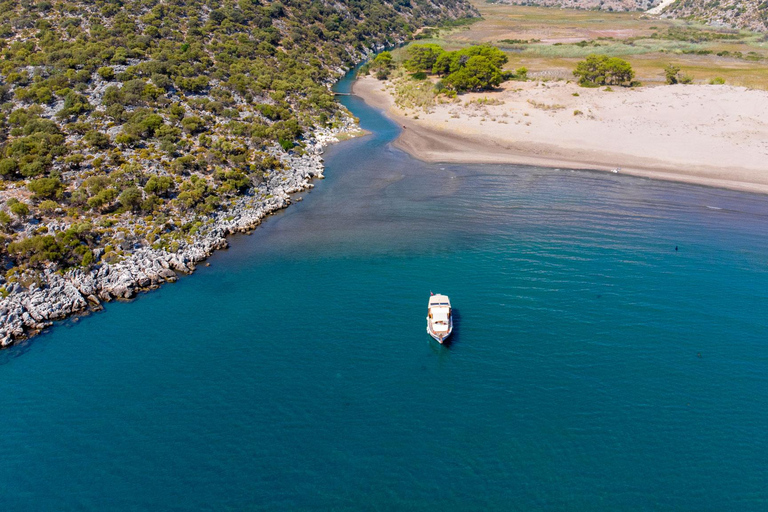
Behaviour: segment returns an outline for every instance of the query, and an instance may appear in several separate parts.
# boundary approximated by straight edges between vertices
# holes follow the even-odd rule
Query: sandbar
[[[404,127],[395,145],[421,160],[431,162],[503,163],[574,169],[590,169],[760,193],[768,193],[768,92],[724,85],[670,85],[634,88],[584,88],[567,81],[515,81],[504,83],[498,91],[460,95],[457,100],[439,103],[426,110],[403,108],[396,105],[388,82],[364,76],[355,82],[352,92]]]

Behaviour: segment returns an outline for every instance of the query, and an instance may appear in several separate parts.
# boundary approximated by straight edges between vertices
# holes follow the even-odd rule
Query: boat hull
[[[449,327],[447,332],[436,332],[431,329],[429,322],[429,318],[427,318],[428,322],[427,329],[426,329],[428,334],[439,343],[441,344],[445,343],[452,333],[453,327],[453,322],[452,317],[449,321]]]

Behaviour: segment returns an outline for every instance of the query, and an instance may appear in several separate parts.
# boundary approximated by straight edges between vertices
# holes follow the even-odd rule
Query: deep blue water
[[[336,145],[327,152],[328,177],[300,202],[268,220],[251,236],[237,237],[194,275],[128,303],[109,303],[105,312],[62,324],[43,336],[0,353],[0,510],[585,510],[768,511],[768,201],[762,196],[606,174],[512,166],[421,164],[389,146],[398,128],[354,97],[343,99],[373,136]],[[449,294],[458,314],[452,346],[438,346],[424,332],[429,290]]]

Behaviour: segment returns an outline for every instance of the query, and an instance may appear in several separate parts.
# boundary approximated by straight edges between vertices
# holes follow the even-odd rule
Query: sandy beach
[[[428,110],[398,108],[387,84],[369,76],[355,82],[353,91],[371,105],[382,110],[405,128],[395,145],[421,160],[438,162],[505,163],[610,171],[618,168],[620,173],[768,194],[768,92],[721,85],[678,85],[628,89],[616,87],[611,91],[585,88],[563,81],[507,82],[496,92],[464,94],[457,101],[438,104]]]

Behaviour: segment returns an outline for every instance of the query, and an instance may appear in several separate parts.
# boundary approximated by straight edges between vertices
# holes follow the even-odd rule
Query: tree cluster
[[[499,86],[505,79],[502,67],[509,60],[503,51],[490,45],[480,45],[472,46],[456,51],[445,51],[440,46],[433,44],[415,44],[407,48],[408,59],[404,63],[404,67],[410,71],[434,74],[443,77],[442,83],[459,92],[485,90]]]

